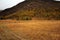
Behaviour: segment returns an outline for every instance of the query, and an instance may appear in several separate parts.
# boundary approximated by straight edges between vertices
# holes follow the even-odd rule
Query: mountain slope
[[[42,0],[44,1],[40,0],[27,0],[23,2],[18,4],[18,5],[15,6],[11,8],[5,10],[0,13],[1,15],[0,14],[2,20],[3,19],[11,19],[9,18],[14,19],[29,19],[33,18],[42,19],[60,19],[60,3],[58,2],[54,2],[50,0],[51,1],[46,1]]]

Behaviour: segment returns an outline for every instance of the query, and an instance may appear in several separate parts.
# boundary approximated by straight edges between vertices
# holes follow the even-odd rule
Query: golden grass
[[[2,26],[1,25],[5,25],[3,26],[8,28],[8,30],[9,30],[13,33],[19,37],[20,37],[21,40],[60,40],[60,21],[54,20],[35,20],[23,21],[9,20],[2,20],[4,21],[0,21],[0,26],[1,28]],[[18,37],[17,40],[19,40]],[[5,28],[3,28],[3,29],[4,29]],[[7,37],[8,37],[8,36],[7,35]],[[15,40],[15,39],[14,38],[14,40]]]

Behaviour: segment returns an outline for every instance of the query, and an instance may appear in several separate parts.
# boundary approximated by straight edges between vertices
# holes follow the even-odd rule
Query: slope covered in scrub
[[[11,8],[5,10],[0,13],[1,14],[0,17],[2,19],[19,19],[17,20],[22,19],[34,19],[32,18],[39,19],[60,19],[60,2],[55,2],[51,0],[47,1],[49,0],[27,0],[25,1],[21,3],[20,3],[17,5]]]

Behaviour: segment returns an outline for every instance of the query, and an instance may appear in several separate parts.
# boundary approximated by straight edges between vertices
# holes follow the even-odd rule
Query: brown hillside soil
[[[0,21],[0,39],[3,40],[60,40],[60,20],[35,20],[23,21],[9,20],[2,20],[4,21]]]

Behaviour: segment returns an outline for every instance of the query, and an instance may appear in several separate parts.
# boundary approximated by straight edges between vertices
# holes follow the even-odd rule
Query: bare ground
[[[9,20],[0,20],[0,40],[60,40],[60,20],[33,20],[27,21],[23,21]]]

